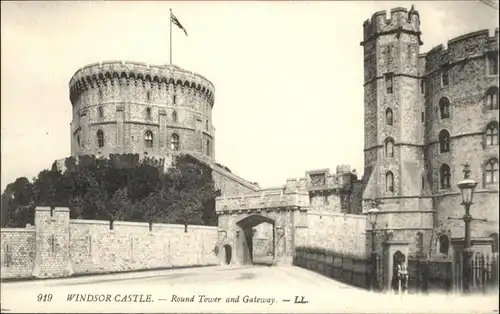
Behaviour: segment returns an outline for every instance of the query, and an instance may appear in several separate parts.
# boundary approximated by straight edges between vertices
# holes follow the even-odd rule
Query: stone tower
[[[212,123],[212,111],[214,103],[214,86],[209,80],[198,74],[173,65],[148,65],[143,63],[110,61],[88,65],[77,71],[70,80],[70,98],[73,109],[73,118],[71,124],[71,155],[90,154],[98,156],[113,154],[133,153],[153,157],[169,158],[181,152],[194,153],[210,161],[214,159],[214,129]]]
[[[386,232],[384,236],[396,240],[417,241],[418,245],[410,245],[410,254],[416,253],[415,250],[423,251],[422,246],[425,238],[429,238],[432,230],[432,202],[426,191],[424,156],[425,106],[424,95],[420,93],[422,85],[422,75],[419,64],[420,32],[420,20],[418,12],[401,8],[391,9],[389,18],[385,11],[375,13],[372,18],[364,23],[364,39],[361,44],[364,49],[365,135],[364,143],[365,161],[364,189],[363,200],[376,199],[382,202],[376,228]],[[365,211],[369,206],[369,202],[365,202]]]

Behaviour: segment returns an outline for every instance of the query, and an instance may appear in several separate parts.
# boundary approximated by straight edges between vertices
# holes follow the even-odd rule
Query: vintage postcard
[[[3,313],[498,313],[499,143],[499,59],[498,0],[473,1],[184,1],[178,2],[156,1],[2,1],[1,6],[1,285],[0,306]]]

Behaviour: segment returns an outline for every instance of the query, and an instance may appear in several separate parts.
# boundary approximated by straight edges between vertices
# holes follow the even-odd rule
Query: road
[[[31,312],[71,313],[98,312],[143,312],[215,312],[219,313],[238,312],[268,312],[324,313],[341,312],[374,313],[391,312],[464,313],[471,313],[470,310],[491,312],[497,308],[498,296],[460,297],[440,295],[428,296],[392,296],[377,294],[341,283],[310,271],[291,266],[244,266],[240,267],[218,266],[214,267],[192,268],[80,277],[75,278],[2,283],[1,290],[1,302],[2,312],[8,313]],[[76,301],[85,294],[92,295],[85,301]]]

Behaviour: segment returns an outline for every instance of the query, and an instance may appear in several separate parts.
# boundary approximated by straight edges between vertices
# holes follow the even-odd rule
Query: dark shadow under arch
[[[236,240],[237,245],[235,245],[236,254],[238,255],[240,260],[242,264],[257,264],[254,260],[253,253],[253,241],[254,233],[253,228],[258,225],[262,223],[267,223],[272,225],[273,232],[272,245],[272,259],[274,260],[276,254],[275,241],[276,238],[274,230],[275,230],[275,220],[265,216],[258,214],[252,214],[236,222],[237,229]]]

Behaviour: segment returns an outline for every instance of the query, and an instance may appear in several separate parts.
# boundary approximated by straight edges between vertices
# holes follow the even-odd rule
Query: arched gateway
[[[258,192],[253,194],[231,197],[217,197],[216,202],[216,207],[219,223],[218,253],[221,264],[241,265],[256,263],[255,253],[257,244],[255,234],[256,227],[264,223],[268,226],[266,234],[270,243],[264,250],[267,254],[268,260],[274,264],[291,264],[293,260],[293,253],[295,246],[295,238],[296,228],[299,227],[307,208],[309,197],[307,192],[275,193]],[[232,257],[225,256],[228,252],[228,246]]]

